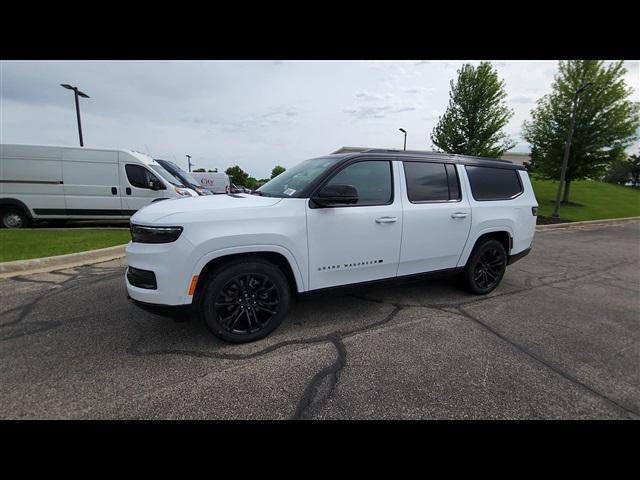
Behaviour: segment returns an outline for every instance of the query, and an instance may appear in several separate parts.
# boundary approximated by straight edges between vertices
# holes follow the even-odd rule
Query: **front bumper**
[[[194,248],[190,242],[181,236],[176,242],[155,244],[130,242],[125,249],[128,267],[132,267],[132,272],[127,268],[124,278],[128,294],[132,299],[143,303],[174,306],[191,304],[192,298],[188,293],[192,272],[190,258]],[[153,286],[153,282],[147,282],[152,278],[155,282],[155,288],[148,288]]]

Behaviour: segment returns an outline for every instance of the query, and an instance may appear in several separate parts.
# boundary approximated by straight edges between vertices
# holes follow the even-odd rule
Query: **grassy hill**
[[[561,218],[574,221],[640,216],[640,188],[635,188],[594,181],[575,181],[571,183],[569,205],[561,204],[559,214]],[[539,206],[539,215],[550,217],[553,210],[558,182],[540,180],[532,178],[532,183]]]

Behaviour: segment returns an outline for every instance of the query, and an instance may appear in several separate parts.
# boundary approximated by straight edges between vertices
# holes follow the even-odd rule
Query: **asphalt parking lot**
[[[431,280],[402,285],[367,287],[344,293],[308,297],[295,305],[288,319],[269,337],[253,344],[231,345],[217,340],[198,322],[178,322],[141,311],[126,299],[123,261],[0,281],[0,418],[9,419],[453,419],[640,419],[640,221],[626,223],[548,230],[537,234],[532,254],[510,267],[501,286],[489,296],[477,297],[460,292],[451,280]]]

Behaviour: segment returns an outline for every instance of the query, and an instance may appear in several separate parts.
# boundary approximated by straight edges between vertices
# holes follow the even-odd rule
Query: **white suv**
[[[250,194],[233,194],[162,201],[139,210],[131,219],[132,242],[127,246],[126,284],[129,296],[142,308],[188,306],[200,314],[213,334],[230,342],[249,342],[268,335],[281,323],[295,294],[315,290],[435,272],[455,272],[468,292],[486,295],[499,285],[507,266],[531,251],[538,205],[526,170],[507,161],[428,152],[370,149],[309,159],[288,170]]]

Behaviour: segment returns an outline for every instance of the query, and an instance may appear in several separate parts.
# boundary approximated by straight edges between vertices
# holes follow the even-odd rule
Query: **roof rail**
[[[375,148],[353,147],[342,147],[331,154],[356,153],[360,152],[365,153],[389,153],[398,154],[421,155],[437,156],[473,159],[506,163],[512,164],[513,162],[509,160],[490,157],[484,157],[468,155],[455,154],[443,152],[416,150],[405,150],[391,149]]]

